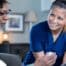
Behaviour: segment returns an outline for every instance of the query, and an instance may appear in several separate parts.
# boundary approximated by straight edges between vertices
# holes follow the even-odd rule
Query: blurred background
[[[8,40],[10,43],[29,43],[29,39],[30,41],[29,36],[31,27],[39,22],[41,22],[45,20],[46,20],[47,16],[48,13],[52,2],[54,1],[52,0],[7,0],[11,3],[10,4],[9,6],[12,11],[12,12],[24,14],[23,17],[24,15],[23,27],[23,31],[21,32],[15,31],[17,32],[9,32],[8,35],[9,35]],[[27,17],[28,17],[28,18],[27,19]]]

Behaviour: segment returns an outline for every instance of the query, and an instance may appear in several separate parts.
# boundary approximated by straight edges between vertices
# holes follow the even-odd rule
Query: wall
[[[48,13],[48,11],[46,11],[42,12],[41,9],[41,0],[8,0],[11,4],[9,6],[12,10],[12,11],[21,13],[25,14],[28,10],[33,10],[37,13],[38,19],[38,21],[36,23],[46,20],[47,15]],[[12,32],[14,33],[9,33],[9,41],[12,43],[29,43],[29,34],[30,32],[29,27],[29,23],[25,23],[24,21],[24,32],[20,33],[15,32],[17,33]]]

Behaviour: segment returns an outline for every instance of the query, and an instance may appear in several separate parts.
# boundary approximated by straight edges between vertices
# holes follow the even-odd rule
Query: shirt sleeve
[[[41,33],[40,29],[39,29],[35,27],[33,27],[30,33],[30,49],[32,52],[36,52],[43,51],[42,45],[41,42]]]
[[[66,31],[64,34],[64,50],[66,53]]]

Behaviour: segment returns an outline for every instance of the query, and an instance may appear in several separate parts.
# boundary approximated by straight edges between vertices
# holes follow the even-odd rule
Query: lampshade
[[[31,10],[29,11],[28,11],[25,17],[25,22],[29,22],[29,23],[30,31],[32,27],[32,23],[37,21],[37,16],[35,12],[36,11]]]
[[[36,22],[37,20],[37,16],[35,12],[35,11],[32,10],[28,12],[27,13],[25,17],[25,21],[28,22]]]
[[[6,33],[0,32],[0,43],[2,43],[4,41],[8,41],[9,39],[8,34]]]
[[[6,40],[8,40],[8,34],[6,33],[3,34],[3,38],[4,42]]]

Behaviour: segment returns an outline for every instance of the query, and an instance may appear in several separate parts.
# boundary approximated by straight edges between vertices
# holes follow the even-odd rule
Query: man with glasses
[[[6,0],[0,0],[0,32],[4,29],[4,25],[7,21],[8,19],[9,7],[9,2]],[[0,53],[8,53],[6,52],[8,47],[7,46],[7,45],[2,43],[1,45],[0,43]],[[1,41],[1,40],[0,39],[0,41]]]
[[[8,1],[4,0],[0,0],[0,24],[3,23],[7,22],[8,18],[7,13],[8,15],[9,11],[8,3],[9,5]]]
[[[0,0],[0,29],[2,29],[2,27],[1,26],[7,22],[8,18],[7,13],[8,15],[9,10],[8,3],[9,5],[8,1],[4,0]],[[6,48],[6,45],[4,46],[5,45],[0,45],[0,53],[5,53],[6,49],[5,51]],[[7,64],[2,60],[0,60],[0,66],[7,66]]]

